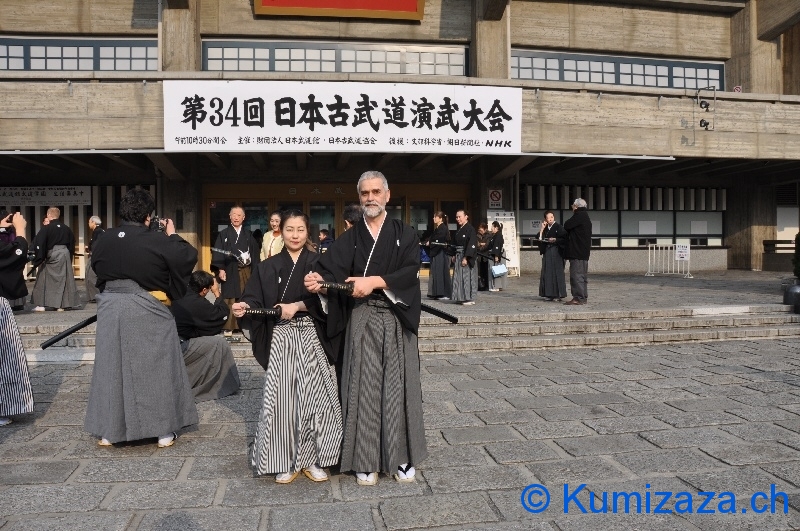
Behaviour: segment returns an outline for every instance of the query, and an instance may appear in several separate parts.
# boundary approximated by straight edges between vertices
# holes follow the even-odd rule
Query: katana
[[[213,252],[217,252],[227,256],[231,256],[235,258],[241,265],[245,266],[250,264],[251,260],[248,252],[241,252],[240,250],[240,255],[237,256],[235,253],[223,249],[212,247],[209,249]]]
[[[423,303],[421,303],[421,310],[432,315],[436,316],[455,324],[458,324],[458,317],[446,312]],[[354,292],[354,283],[341,283],[322,281],[318,281],[318,284],[323,288],[336,290],[351,294]],[[404,308],[409,307],[406,305],[398,302],[397,305]]]
[[[58,334],[43,342],[40,346],[43,350],[51,346],[65,338],[97,321],[97,316],[96,314]]]

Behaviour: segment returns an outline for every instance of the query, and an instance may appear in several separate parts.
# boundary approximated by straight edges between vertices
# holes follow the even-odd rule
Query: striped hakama
[[[269,360],[265,378],[262,406],[250,461],[259,475],[281,473],[306,468],[316,464],[322,467],[332,466],[339,461],[342,437],[342,415],[337,392],[335,374],[318,339],[313,319],[309,316],[277,323],[273,330]]]
[[[16,322],[7,299],[0,297],[0,416],[2,417],[27,413],[32,413],[34,406],[33,397],[26,358]]]
[[[55,245],[47,254],[47,258],[38,271],[31,299],[32,303],[37,306],[56,308],[71,308],[81,306],[74,277],[71,254],[65,245]]]
[[[103,437],[113,443],[159,437],[198,423],[198,415],[182,354],[174,318],[167,307],[132,280],[116,280],[106,282],[104,291],[97,295],[97,311],[96,352],[86,413],[85,430],[98,437]]]
[[[427,297],[450,297],[451,294],[452,284],[450,273],[450,267],[451,257],[443,251],[431,257],[430,266],[430,270]]]
[[[466,266],[462,266],[461,262],[464,257],[463,251],[458,251],[455,257],[454,271],[452,285],[452,301],[473,301],[477,298],[478,284],[478,266],[476,262],[474,267]]]
[[[347,332],[342,373],[342,412],[344,427],[344,436],[340,471],[395,473],[400,464],[418,464],[427,457],[426,444],[422,413],[422,399],[416,334],[403,328],[386,301],[371,299],[360,299],[353,310]]]

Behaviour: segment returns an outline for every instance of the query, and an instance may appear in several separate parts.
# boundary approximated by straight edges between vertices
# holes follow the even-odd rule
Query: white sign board
[[[675,244],[675,261],[690,261],[690,246],[687,244]]]
[[[490,210],[495,209],[502,209],[502,198],[503,194],[502,190],[498,189],[488,190],[488,202]]]
[[[91,186],[39,186],[35,187],[0,187],[0,207],[20,207],[37,206],[41,207],[77,205],[90,205],[92,199]]]
[[[517,154],[521,152],[522,88],[510,87],[385,83],[275,81],[229,81],[167,80],[163,82],[165,150],[174,152],[205,151],[403,152]]]
[[[487,218],[490,228],[493,221],[497,221],[502,224],[502,231],[504,242],[504,255],[509,259],[505,263],[509,271],[509,276],[521,276],[520,265],[520,254],[518,244],[515,216],[514,212],[493,211],[489,210],[487,213]]]

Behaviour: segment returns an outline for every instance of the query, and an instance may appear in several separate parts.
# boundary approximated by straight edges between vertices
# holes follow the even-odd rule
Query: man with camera
[[[239,375],[229,343],[223,337],[217,336],[228,319],[229,310],[220,292],[220,287],[214,276],[205,271],[196,271],[191,274],[186,295],[172,303],[170,310],[174,316],[189,380],[197,402],[218,399],[236,392],[240,385]],[[210,292],[216,299],[212,304],[206,297]]]
[[[60,220],[61,212],[58,207],[51,207],[47,210],[46,223],[36,236],[34,240],[35,257],[33,263],[35,267],[41,266],[38,271],[32,295],[32,301],[35,306],[34,311],[44,311],[48,309],[56,309],[60,311],[80,306],[80,302],[75,281],[72,262],[74,254],[75,240],[72,230]]]
[[[158,437],[158,447],[171,446],[177,437],[177,430],[198,423],[198,416],[182,353],[174,319],[166,305],[185,294],[189,278],[197,260],[197,250],[176,233],[172,219],[162,219],[159,223],[163,231],[151,230],[154,225],[151,215],[155,207],[153,199],[146,190],[132,189],[124,196],[120,204],[121,226],[108,229],[93,247],[92,266],[98,277],[96,351],[84,429],[99,438],[101,447],[116,443]]]
[[[23,274],[24,267],[27,262],[27,255],[29,248],[25,235],[25,230],[27,223],[23,216],[18,212],[3,217],[0,221],[0,297],[6,298],[14,311],[22,310],[24,306],[24,299],[28,293]]]

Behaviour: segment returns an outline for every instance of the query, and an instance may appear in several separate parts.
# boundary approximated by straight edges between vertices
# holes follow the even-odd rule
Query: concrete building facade
[[[556,218],[567,219],[573,198],[586,197],[595,223],[596,257],[605,270],[621,270],[646,254],[647,243],[688,243],[702,267],[756,269],[764,267],[764,241],[793,238],[798,229],[798,187],[800,164],[800,0],[427,0],[419,3],[421,20],[355,12],[257,14],[251,0],[67,0],[56,7],[42,0],[4,0],[0,12],[0,208],[23,209],[37,231],[44,206],[29,195],[76,186],[84,200],[58,199],[86,243],[85,221],[95,213],[114,226],[116,202],[128,186],[147,186],[156,194],[159,213],[177,219],[182,234],[202,248],[201,266],[208,267],[210,246],[231,205],[243,204],[251,225],[265,230],[269,212],[294,205],[309,212],[315,227],[342,230],[341,211],[345,204],[356,200],[354,181],[366,169],[381,169],[389,178],[393,191],[392,214],[425,231],[434,210],[470,209],[475,223],[492,207],[514,212],[523,249],[545,209],[556,210]],[[413,149],[317,151],[259,145],[245,151],[216,147],[188,153],[170,149],[165,137],[164,84],[176,81],[225,83],[234,80],[328,82],[336,84],[377,83],[521,89],[521,147],[517,153]],[[523,250],[522,271],[536,269],[536,252]]]

